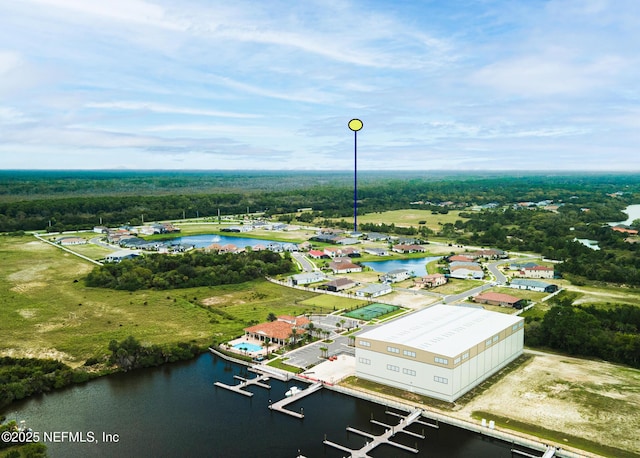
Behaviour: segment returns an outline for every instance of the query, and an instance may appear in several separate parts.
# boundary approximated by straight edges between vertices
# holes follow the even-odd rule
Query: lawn
[[[367,301],[331,295],[322,294],[300,302],[300,305],[307,308],[311,308],[316,312],[331,312],[335,310],[357,308],[367,304]]]
[[[358,217],[359,224],[366,223],[374,223],[378,224],[382,223],[389,224],[393,223],[397,226],[406,227],[412,226],[419,227],[419,221],[426,221],[425,225],[436,232],[440,231],[442,225],[449,223],[454,224],[456,220],[466,221],[467,218],[460,217],[460,211],[450,211],[446,214],[432,214],[431,210],[409,209],[364,214]]]
[[[222,341],[238,336],[249,323],[265,321],[270,311],[276,314],[302,314],[308,309],[298,303],[316,294],[275,285],[262,280],[243,284],[164,291],[150,291],[130,292],[84,287],[83,278],[94,266],[90,263],[29,236],[17,237],[1,236],[0,241],[0,256],[3,262],[0,272],[0,308],[2,315],[0,322],[0,354],[21,357],[52,357],[74,366],[81,365],[89,357],[106,354],[109,340],[122,340],[131,334],[144,344],[171,344],[181,342],[194,342],[202,346],[211,344],[213,340]]]
[[[486,283],[480,280],[469,280],[453,279],[449,278],[447,284],[431,289],[430,291],[441,294],[445,295],[456,294],[461,293],[468,290]]]

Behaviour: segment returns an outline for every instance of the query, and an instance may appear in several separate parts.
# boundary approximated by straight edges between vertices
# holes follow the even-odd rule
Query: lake
[[[374,270],[374,271],[386,273],[396,269],[405,269],[411,271],[417,276],[423,276],[427,275],[426,264],[433,261],[441,258],[441,256],[416,258],[411,259],[397,260],[377,261],[363,262],[362,264]]]
[[[269,400],[280,400],[291,386],[303,384],[270,380],[271,390],[258,387],[248,388],[256,394],[251,398],[212,386],[216,380],[235,385],[234,374],[252,378],[244,367],[226,362],[210,354],[205,354],[192,361],[104,377],[82,385],[35,397],[13,405],[3,412],[10,419],[25,420],[27,425],[39,433],[61,431],[82,433],[86,437],[91,433],[100,441],[105,433],[118,436],[118,443],[91,443],[47,442],[49,457],[173,457],[178,456],[239,458],[256,457],[295,458],[299,452],[308,457],[341,457],[345,453],[323,445],[324,438],[351,448],[361,448],[366,439],[346,431],[347,425],[379,435],[383,428],[369,423],[371,418],[392,424],[398,420],[386,414],[383,406],[326,390],[321,390],[289,406],[293,410],[304,408],[305,418],[300,420],[268,409]],[[396,440],[411,446],[418,446],[420,453],[416,455],[387,446],[377,448],[373,456],[380,457],[512,458],[509,444],[442,424],[439,430],[427,428],[427,438],[422,440],[399,434]],[[421,432],[419,425],[415,425],[415,432]]]
[[[164,242],[167,244],[180,244],[193,245],[197,248],[205,248],[215,243],[221,245],[231,244],[236,246],[239,248],[244,248],[248,246],[264,245],[265,246],[269,244],[286,245],[291,244],[286,242],[278,242],[269,240],[231,236],[212,234],[206,234],[202,235],[198,235],[178,237]]]

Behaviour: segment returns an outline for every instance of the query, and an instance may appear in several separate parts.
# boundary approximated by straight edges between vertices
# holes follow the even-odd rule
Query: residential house
[[[105,256],[105,262],[112,262],[116,263],[120,262],[124,260],[128,260],[133,259],[141,255],[141,253],[136,251],[123,250],[119,251],[113,252]]]
[[[415,279],[415,285],[422,288],[432,288],[443,285],[447,283],[447,277],[443,274],[437,273],[428,275]]]
[[[524,305],[524,299],[502,293],[490,292],[484,292],[475,296],[473,299],[474,302],[479,303],[497,306],[506,307],[511,307],[521,309]]]
[[[308,253],[311,258],[316,259],[328,258],[328,254],[327,256],[324,251],[311,249]]]
[[[393,291],[392,287],[388,284],[370,284],[360,289],[356,290],[355,296],[365,298],[377,297],[386,294],[390,293]]]
[[[450,267],[449,278],[468,279],[481,279],[484,277],[484,273],[481,267],[479,266],[464,266]]]
[[[447,258],[449,262],[474,262],[475,258],[475,257],[468,256],[464,255],[454,255]]]
[[[389,251],[387,249],[381,248],[365,248],[364,251],[369,254],[377,256],[387,256],[389,255]]]
[[[411,276],[411,272],[406,269],[395,269],[388,272],[381,276],[381,281],[384,283],[395,283],[403,281],[409,279]]]
[[[392,247],[393,252],[404,253],[425,252],[426,250],[427,249],[423,246],[414,244],[397,244]]]
[[[80,237],[61,237],[56,239],[56,243],[57,243],[62,246],[66,246],[79,245],[87,244],[89,242],[85,239]]]
[[[331,258],[341,257],[345,256],[352,257],[356,257],[360,256],[359,251],[352,247],[325,247],[323,251],[325,255],[329,256]]]
[[[510,281],[508,286],[515,289],[531,290],[532,291],[552,293],[559,289],[557,285],[538,280],[522,279],[517,278]]]
[[[362,272],[362,267],[347,260],[343,260],[342,258],[329,263],[329,268],[336,274],[340,274],[358,272]]]
[[[638,235],[638,230],[634,229],[629,226],[622,225],[619,225],[612,227],[613,232],[614,231],[619,232],[631,235]]]
[[[385,234],[374,232],[370,232],[365,235],[366,239],[372,241],[384,241],[389,239],[389,236]]]
[[[539,265],[534,267],[525,267],[524,269],[520,270],[519,275],[528,278],[539,278],[537,279],[543,278],[550,279],[554,278],[554,267],[540,266]]]
[[[306,272],[294,275],[290,277],[291,284],[295,286],[298,285],[305,285],[324,281],[326,278],[324,274],[315,270],[314,272]]]
[[[356,283],[352,280],[347,278],[338,278],[331,281],[324,285],[328,291],[337,292],[353,287]]]

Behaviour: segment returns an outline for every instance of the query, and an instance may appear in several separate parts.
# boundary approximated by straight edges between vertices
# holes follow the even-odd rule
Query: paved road
[[[315,265],[307,258],[302,253],[298,252],[292,252],[292,256],[301,266],[304,272],[311,272],[315,270],[316,270]]]
[[[487,264],[488,270],[494,275],[497,284],[502,285],[507,282],[507,278],[498,268],[499,265],[514,262],[511,260],[503,260],[505,261],[500,261]]]

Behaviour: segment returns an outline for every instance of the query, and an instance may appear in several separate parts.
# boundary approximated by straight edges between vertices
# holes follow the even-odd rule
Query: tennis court
[[[397,306],[385,304],[375,303],[357,309],[346,313],[344,315],[352,318],[369,321],[370,320],[387,314],[395,311],[400,308]]]

